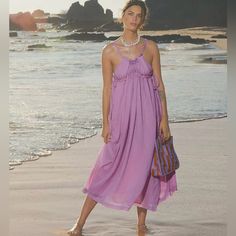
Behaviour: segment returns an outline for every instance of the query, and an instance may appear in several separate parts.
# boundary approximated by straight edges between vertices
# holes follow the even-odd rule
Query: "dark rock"
[[[71,40],[75,40],[90,41],[96,41],[101,42],[107,40],[107,37],[102,33],[75,33],[73,34],[61,37],[61,39]]]
[[[222,34],[218,34],[218,35],[211,36],[211,38],[219,38],[219,39],[223,38],[227,38],[227,35]]]
[[[202,44],[206,44],[212,42],[216,42],[216,40],[207,40],[200,38],[191,38],[193,37],[187,35],[173,34],[167,34],[165,35],[158,36],[142,35],[142,37],[143,37],[154,41],[158,43],[183,43]],[[60,36],[61,39],[70,40],[94,41],[98,41],[100,42],[108,40],[108,41],[112,41],[116,40],[119,36],[113,36],[107,37],[102,33],[73,33],[73,34],[61,37]]]
[[[68,22],[68,28],[74,29],[78,29],[79,28],[84,30],[85,31],[93,31],[95,27],[97,27],[108,22],[112,22],[113,20],[113,14],[111,10],[107,9],[105,14],[104,15],[104,10],[102,6],[98,3],[98,0],[89,0],[84,3],[84,7],[78,2],[73,3],[69,9],[66,15],[66,18]]]
[[[69,22],[72,23],[76,23],[83,20],[85,18],[84,9],[84,7],[78,2],[76,2],[72,4],[69,9],[66,15]]]
[[[14,14],[10,14],[10,30],[16,30],[31,31],[35,31],[37,30],[37,26],[33,16],[32,16],[30,12],[24,12],[26,13],[19,12],[21,13]]]
[[[200,60],[201,63],[205,63],[220,64],[227,64],[227,55],[225,54],[216,54],[212,55],[204,56],[203,59]]]
[[[28,49],[43,48],[51,48],[51,46],[47,46],[44,44],[35,44],[34,45],[30,45],[29,44]]]
[[[18,36],[17,32],[9,32],[9,36],[12,37],[17,37]]]
[[[110,9],[106,9],[106,11],[105,15],[108,22],[111,21],[113,21],[113,13]]]
[[[211,42],[215,42],[215,40],[208,40],[200,38],[192,38],[192,37],[187,35],[173,34],[165,34],[167,35],[155,36],[150,36],[148,35],[144,37],[149,38],[157,42],[162,43],[187,43],[198,44],[202,44]]]
[[[103,7],[99,4],[97,0],[89,0],[84,3],[84,14],[85,16],[84,21],[93,22],[98,21],[97,23],[99,24],[103,22],[104,20],[104,11]]]
[[[201,44],[205,44],[211,42],[215,42],[215,40],[207,40],[200,38],[191,38],[191,36],[186,36],[178,34],[166,34],[168,35],[154,36],[146,35],[142,35],[142,37],[152,40],[158,43],[184,43]],[[117,36],[111,36],[113,37],[109,37],[108,40],[114,40],[118,38]]]
[[[153,36],[152,39],[153,40],[160,43],[186,43],[199,44],[203,44],[211,42],[215,42],[215,40],[208,40],[200,38],[193,38],[190,36],[186,35],[174,34],[170,34],[172,35],[166,34],[168,35],[157,36]],[[150,36],[146,36],[147,38]]]

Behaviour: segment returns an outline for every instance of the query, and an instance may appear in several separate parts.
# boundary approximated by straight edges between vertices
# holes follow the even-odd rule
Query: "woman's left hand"
[[[162,136],[163,140],[164,143],[166,141],[170,138],[171,134],[170,129],[168,123],[168,119],[163,118],[160,123],[160,132]]]

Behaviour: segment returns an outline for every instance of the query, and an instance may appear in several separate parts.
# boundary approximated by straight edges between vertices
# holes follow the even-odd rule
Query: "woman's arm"
[[[168,140],[171,135],[169,127],[168,119],[167,102],[166,98],[165,87],[162,79],[161,72],[161,68],[160,55],[158,47],[156,43],[150,40],[150,44],[152,55],[152,63],[153,73],[154,75],[157,80],[157,84],[159,84],[158,89],[158,91],[160,98],[162,106],[162,117],[160,127],[161,132],[163,135],[164,140]]]
[[[165,91],[165,87],[162,79],[161,72],[160,54],[159,51],[157,44],[155,42],[151,41],[152,53],[153,53],[152,62],[153,73],[157,80],[157,84],[159,84],[158,90],[162,104],[163,118],[168,120],[167,104]]]
[[[103,132],[102,136],[104,137],[105,142],[107,142],[109,137],[108,138],[109,132],[109,128],[108,130],[109,124],[108,117],[109,111],[111,94],[112,82],[112,72],[113,74],[112,68],[111,57],[112,49],[110,45],[106,45],[103,49],[102,54],[102,68],[103,84],[102,105],[103,125]]]

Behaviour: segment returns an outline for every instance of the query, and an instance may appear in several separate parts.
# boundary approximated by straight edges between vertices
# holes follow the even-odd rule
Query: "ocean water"
[[[85,42],[70,40],[61,40],[57,37],[69,34],[68,32],[18,32],[18,37],[10,38],[9,49],[9,77],[9,112],[10,158],[9,162],[12,167],[26,161],[35,160],[42,156],[51,155],[54,150],[66,149],[81,139],[88,138],[96,134],[102,126],[102,92],[101,51],[106,42]],[[181,44],[160,44],[162,78],[166,88],[168,111],[170,123],[175,122],[186,122],[223,117],[227,116],[227,64],[201,63],[204,58],[211,57],[218,61],[226,59],[227,52],[209,44],[196,45],[192,44]],[[43,43],[47,46],[31,50],[27,46]]]

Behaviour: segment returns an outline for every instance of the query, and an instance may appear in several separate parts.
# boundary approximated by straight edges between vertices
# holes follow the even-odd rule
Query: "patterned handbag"
[[[155,145],[154,154],[152,162],[152,167],[151,172],[152,176],[157,177],[165,176],[169,174],[179,168],[179,161],[173,145],[173,136],[170,136],[170,138],[164,142],[162,142],[162,139],[160,135],[157,135],[157,137],[155,141]]]

